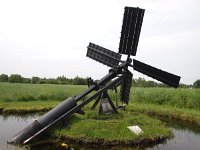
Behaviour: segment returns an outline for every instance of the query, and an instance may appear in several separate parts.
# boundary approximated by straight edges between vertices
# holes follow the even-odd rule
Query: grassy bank
[[[46,112],[51,109],[53,108],[61,102],[57,101],[34,101],[24,102],[18,101],[20,102],[13,101],[15,102],[0,102],[0,108],[2,108],[1,112],[0,113],[5,114],[18,114],[18,115],[22,114],[33,113],[42,112]]]
[[[139,112],[147,115],[153,117],[162,117],[171,119],[179,121],[188,122],[186,123],[194,124],[200,127],[200,110],[198,109],[194,109],[182,108],[174,107],[167,105],[163,105],[147,104],[143,103],[133,102],[134,103],[129,103],[131,104],[126,107],[127,111]]]
[[[174,107],[167,105],[162,105],[148,104],[135,102],[131,102],[126,108],[126,111],[135,112],[139,112],[154,117],[158,116],[159,117],[164,117],[176,120],[178,120],[193,123],[194,123],[199,126],[200,126],[200,110],[196,109],[191,109]],[[51,109],[53,108],[61,102],[57,101],[48,101],[48,103],[43,101],[31,101],[29,102],[6,102],[0,103],[0,108],[2,108],[1,113],[6,114],[24,114],[29,113],[46,112]],[[89,110],[89,106],[87,106],[83,109],[87,112]]]
[[[118,114],[104,115],[97,115],[96,111],[88,110],[84,116],[80,115],[76,115],[72,117],[69,121],[69,127],[62,129],[57,129],[54,134],[64,140],[71,142],[82,143],[104,145],[104,144],[109,145],[133,145],[138,146],[152,143],[156,143],[165,139],[165,138],[170,136],[170,129],[165,126],[161,121],[154,119],[140,113],[133,112],[129,111],[122,111]],[[143,133],[139,135],[133,133],[126,127],[135,125],[137,125],[142,129]]]

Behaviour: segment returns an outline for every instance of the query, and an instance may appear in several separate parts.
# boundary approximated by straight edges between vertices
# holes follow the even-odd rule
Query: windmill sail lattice
[[[118,53],[116,53],[112,51],[97,45],[92,43],[89,43],[88,48],[87,46],[88,50],[86,56],[99,62],[112,68],[113,68],[119,65],[119,63],[121,60],[121,55]]]
[[[142,25],[144,13],[145,11],[144,9],[129,7],[125,7],[125,10],[124,15],[122,28],[121,33],[121,37],[119,47],[119,53],[124,54],[131,55],[135,56],[136,55],[137,47],[139,40],[140,33]]]
[[[175,88],[178,87],[180,79],[180,77],[178,76],[167,72],[156,68],[141,62],[134,59],[133,60],[133,69],[146,75],[155,79]]]

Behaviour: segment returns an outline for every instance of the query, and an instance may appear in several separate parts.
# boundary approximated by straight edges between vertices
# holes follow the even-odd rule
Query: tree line
[[[145,80],[145,79],[140,77],[137,79],[133,79],[132,82],[132,86],[137,87],[169,87],[169,86],[160,82],[160,83],[153,81],[149,80]],[[198,80],[192,85],[190,85],[181,83],[180,82],[179,87],[184,88],[194,88],[192,87],[196,88],[200,88],[200,80]]]
[[[20,76],[22,75],[16,74],[12,74],[9,76],[5,74],[1,74],[0,77],[0,82],[18,83],[24,83],[41,84],[61,84],[78,85],[87,85],[87,80],[86,78],[82,78],[77,76],[75,78],[71,79],[67,78],[64,76],[60,76],[56,78],[42,78],[35,76],[34,76],[31,78],[27,78]]]
[[[34,76],[31,78],[27,78],[20,76],[22,75],[16,74],[12,74],[9,76],[6,74],[1,74],[0,77],[0,82],[18,83],[23,83],[40,84],[60,84],[77,85],[87,85],[87,78],[84,78],[77,76],[74,78],[68,78],[63,75],[56,78],[42,78],[35,76]],[[132,86],[137,87],[168,87],[168,86],[162,83],[160,83],[153,81],[146,80],[143,78],[139,77],[138,79],[133,79],[132,82]],[[200,79],[194,82],[193,85],[182,84],[181,82],[180,87],[187,88],[192,88],[190,87],[196,88],[200,88]]]

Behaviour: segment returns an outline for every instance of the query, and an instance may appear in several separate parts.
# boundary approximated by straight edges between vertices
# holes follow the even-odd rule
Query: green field
[[[14,83],[0,83],[0,101],[3,102],[15,102],[38,101],[47,101],[51,100],[56,101],[61,101],[71,96],[74,96],[78,94],[82,91],[87,88],[86,86],[66,85],[46,84],[32,84]]]
[[[131,93],[131,99],[136,102],[148,104],[165,105],[167,105],[180,108],[186,108],[199,109],[200,107],[200,89],[196,89],[180,88],[176,89],[172,88],[132,88]]]
[[[59,137],[67,136],[80,139],[87,139],[83,142],[93,141],[101,139],[110,140],[120,140],[124,141],[132,139],[136,140],[141,138],[147,140],[154,140],[154,138],[170,136],[170,130],[160,121],[154,118],[155,116],[184,121],[200,126],[200,89],[188,89],[180,88],[176,89],[170,88],[132,88],[130,95],[130,102],[125,111],[120,111],[118,115],[112,114],[110,117],[106,116],[96,115],[97,110],[90,111],[91,103],[83,108],[87,114],[83,116],[75,114],[68,124],[70,124],[68,128],[56,130],[54,134]],[[38,84],[0,83],[0,108],[2,108],[1,113],[8,114],[23,114],[33,112],[43,112],[51,109],[67,98],[71,96],[77,95],[87,88],[86,86],[64,85]],[[130,125],[140,125],[145,134],[138,136],[133,136],[126,127]],[[118,94],[110,91],[110,95],[114,102],[119,98]],[[118,133],[114,132],[118,130]],[[160,132],[155,132],[156,130]]]
[[[12,114],[16,113],[21,114],[33,112],[44,111],[50,110],[62,101],[66,99],[71,96],[74,96],[78,94],[82,91],[88,87],[84,86],[66,85],[43,84],[32,84],[12,83],[0,83],[0,107],[4,108],[3,112],[8,114]]]
[[[47,101],[62,101],[68,97],[77,95],[87,88],[87,86],[73,85],[64,85],[42,84],[32,84],[12,83],[0,83],[0,103],[7,102],[14,102]],[[192,89],[180,88],[176,89],[172,88],[134,88],[134,86],[131,90],[130,96],[131,102],[135,102],[149,104],[163,105],[167,105],[180,108],[186,108],[199,109],[200,107],[200,89]],[[118,95],[113,92],[111,92],[111,98],[115,100],[118,99]]]
[[[197,122],[200,122],[199,112],[200,104],[200,89],[192,89],[180,88],[176,89],[172,88],[136,88],[132,87],[130,95],[130,103],[126,108],[131,111],[136,111],[149,114],[153,114],[155,113],[160,115],[177,118],[184,120],[197,120]],[[32,84],[10,83],[0,83],[0,107],[3,108],[3,113],[24,113],[50,110],[62,101],[71,96],[77,95],[87,88],[87,86],[67,85],[40,84]],[[115,94],[115,92],[110,92],[111,98],[115,101],[119,98],[119,94]],[[90,103],[89,106],[86,106],[85,109],[89,109]]]

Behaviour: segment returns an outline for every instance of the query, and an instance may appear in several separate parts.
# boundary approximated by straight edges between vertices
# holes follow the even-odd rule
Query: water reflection
[[[188,149],[195,150],[199,150],[200,148],[200,128],[196,126],[194,125],[196,124],[189,124],[185,122],[179,122],[167,119],[165,119],[161,118],[162,121],[166,123],[167,126],[171,127],[171,129],[173,133],[174,137],[166,141],[167,142],[163,144],[159,144],[152,148],[148,148],[148,150],[152,150],[150,149],[157,150],[163,149],[168,150],[190,150]]]
[[[26,116],[20,117],[22,116],[4,116],[0,115],[0,149],[3,150],[14,149],[14,146],[7,144],[7,142],[10,138],[14,136],[14,134],[15,134],[20,131],[33,121],[33,119],[37,117],[37,115]],[[20,149],[22,148],[18,148],[16,149]]]

